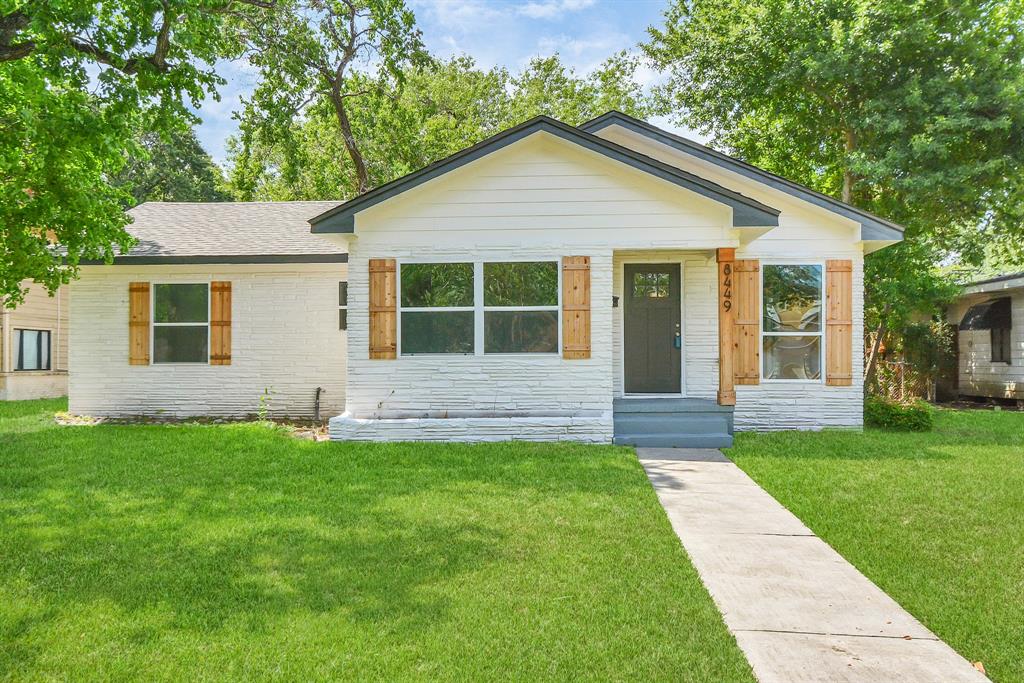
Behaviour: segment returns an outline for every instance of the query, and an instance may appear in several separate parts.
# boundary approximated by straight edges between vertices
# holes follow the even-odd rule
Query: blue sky
[[[668,0],[406,0],[415,13],[426,44],[432,54],[445,57],[461,54],[471,55],[481,67],[504,66],[517,71],[533,57],[559,53],[565,62],[583,73],[590,71],[611,54],[622,49],[632,49],[647,36],[646,27],[659,24]],[[231,114],[240,108],[240,97],[249,93],[255,85],[255,74],[243,64],[223,63],[217,69],[228,82],[221,90],[221,101],[205,100],[198,112],[203,121],[197,132],[201,142],[217,162],[224,162],[224,141],[238,128]],[[645,68],[637,75],[643,84],[650,85],[659,77],[652,70]]]

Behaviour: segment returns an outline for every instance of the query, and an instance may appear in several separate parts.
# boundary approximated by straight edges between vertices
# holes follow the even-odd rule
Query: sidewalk
[[[717,450],[638,448],[638,456],[674,528],[760,683],[828,682],[981,683],[988,680],[878,588]]]

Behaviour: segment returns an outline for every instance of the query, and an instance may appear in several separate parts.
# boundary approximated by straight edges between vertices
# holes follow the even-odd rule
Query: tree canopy
[[[955,289],[935,270],[938,263],[954,259],[973,264],[982,258],[984,245],[996,243],[1019,253],[1024,244],[1024,4],[1019,0],[827,0],[811,3],[794,0],[674,0],[665,15],[665,25],[653,30],[645,51],[670,77],[660,94],[660,103],[679,122],[711,134],[717,144],[747,161],[906,225],[906,241],[867,258],[868,319],[874,324],[899,325],[912,313],[940,304]]]
[[[260,0],[120,0],[116,3],[99,0],[7,0],[0,4],[0,303],[16,304],[23,298],[22,280],[33,279],[52,291],[75,276],[80,259],[110,258],[115,247],[129,246],[124,193],[109,182],[136,151],[133,141],[135,130],[169,131],[195,119],[187,107],[214,93],[221,80],[211,66],[219,57],[232,54],[232,43],[222,29],[226,15],[266,4]]]
[[[406,68],[398,82],[390,77],[375,81],[363,74],[350,76],[348,88],[365,94],[346,103],[351,128],[364,155],[368,184],[374,187],[434,162],[538,114],[546,114],[575,125],[614,108],[639,116],[647,115],[649,102],[634,77],[638,64],[637,57],[617,53],[592,73],[580,76],[557,56],[533,59],[523,70],[514,74],[503,68],[480,69],[470,57],[459,57]],[[350,158],[345,154],[332,106],[322,99],[310,105],[301,116],[287,122],[288,131],[270,138],[253,134],[243,118],[241,135],[229,144],[230,185],[239,199],[339,199],[353,196],[359,192],[358,178]]]
[[[204,202],[231,201],[232,196],[226,189],[223,173],[203,148],[191,128],[183,128],[164,135],[154,132],[146,131],[137,136],[135,153],[112,179],[112,185],[130,194],[129,207],[148,201]]]

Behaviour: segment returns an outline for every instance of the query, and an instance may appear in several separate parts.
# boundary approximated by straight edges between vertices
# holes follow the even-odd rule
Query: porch
[[[660,447],[729,447],[732,443],[735,396],[734,348],[736,293],[734,248],[691,250],[642,250],[615,251],[613,258],[613,289],[614,441],[618,444]]]

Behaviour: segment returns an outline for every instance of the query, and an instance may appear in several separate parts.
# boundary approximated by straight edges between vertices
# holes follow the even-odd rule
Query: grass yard
[[[993,680],[1000,682],[1024,681],[1024,413],[943,410],[938,415],[936,432],[921,434],[900,434],[871,430],[862,434],[850,432],[742,434],[727,455],[852,563],[967,659],[982,662]]]
[[[466,446],[317,444],[262,425],[58,427],[51,419],[61,402],[0,403],[0,679],[145,680],[306,679],[570,679],[752,681],[750,670],[691,566],[631,450],[610,447],[526,444]]]

